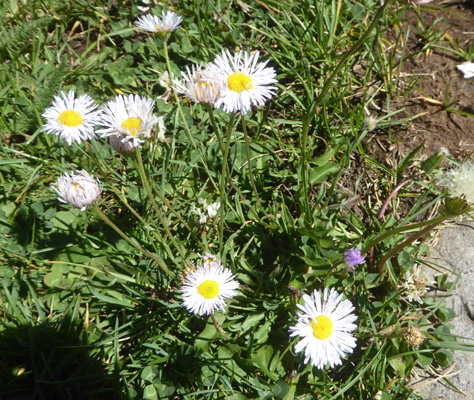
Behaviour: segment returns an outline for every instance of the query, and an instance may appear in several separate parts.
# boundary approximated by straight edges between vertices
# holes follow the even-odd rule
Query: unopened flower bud
[[[378,122],[375,118],[369,115],[364,120],[364,125],[368,132],[370,132],[374,130],[377,126],[377,122]]]
[[[473,209],[467,200],[465,195],[453,198],[451,197],[445,197],[444,201],[444,205],[440,209],[440,213],[447,216],[459,216],[469,212],[473,210]]]
[[[90,175],[85,170],[81,170],[78,174],[71,173],[71,175],[65,174],[60,175],[57,181],[57,189],[53,187],[53,188],[60,197],[59,200],[64,203],[68,203],[78,208],[83,211],[90,205],[94,203],[99,197],[102,191],[102,186],[99,181]]]
[[[128,154],[132,153],[135,149],[136,148],[133,142],[125,140],[123,135],[111,135],[113,136],[109,136],[109,143],[113,149],[117,152],[125,155]]]

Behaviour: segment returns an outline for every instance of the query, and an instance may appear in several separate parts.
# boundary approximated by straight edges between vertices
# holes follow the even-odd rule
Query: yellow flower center
[[[71,110],[67,110],[63,112],[62,112],[58,118],[59,122],[63,125],[69,126],[70,127],[74,127],[79,126],[82,122],[82,118],[80,114],[75,111]]]
[[[332,335],[333,329],[333,324],[330,318],[324,315],[320,315],[311,321],[311,325],[314,336],[320,340],[324,340],[328,338]]]
[[[229,89],[238,93],[242,92],[244,90],[248,90],[253,88],[253,86],[251,78],[243,73],[239,72],[234,73],[228,77],[228,87]]]
[[[213,83],[209,82],[199,82],[195,93],[196,97],[199,97],[203,95],[204,94],[204,90],[209,86],[211,90],[213,94],[214,92],[214,87]]]
[[[206,299],[210,299],[214,298],[219,295],[219,284],[215,281],[211,280],[207,280],[203,282],[198,286],[198,292],[200,295]]]
[[[126,129],[132,137],[133,136],[138,136],[136,135],[140,132],[140,128],[142,121],[139,119],[134,117],[130,117],[125,120],[121,126],[121,127]]]

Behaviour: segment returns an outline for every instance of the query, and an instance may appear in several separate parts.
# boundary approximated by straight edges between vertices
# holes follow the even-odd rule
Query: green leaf
[[[164,398],[167,397],[172,396],[176,389],[175,387],[171,385],[167,385],[162,383],[156,383],[155,386],[160,396],[160,398]]]
[[[145,387],[143,395],[145,400],[146,399],[154,400],[158,399],[158,395],[156,389],[154,385],[150,384]]]
[[[439,349],[441,350],[436,351],[435,355],[436,359],[441,366],[445,368],[448,367],[454,362],[454,358],[453,354],[449,351],[444,349]]]
[[[58,270],[47,273],[44,277],[44,283],[49,287],[58,287],[63,279],[64,275]]]
[[[328,151],[321,156],[317,157],[310,161],[311,164],[314,164],[313,163],[320,167],[321,167],[327,164],[330,159],[332,158],[335,153],[336,150],[334,149],[329,149]]]
[[[336,172],[337,172],[338,168],[338,164],[337,164],[333,162],[329,162],[323,166],[314,168],[311,171],[309,175],[309,181],[311,185],[315,185],[326,181],[330,175]]]
[[[287,383],[282,380],[278,380],[272,387],[272,392],[278,400],[279,399],[283,399],[285,396],[289,391],[289,387]]]
[[[433,356],[432,354],[424,353],[416,353],[416,356],[419,361],[422,365],[430,365],[433,361]]]
[[[141,374],[142,379],[151,383],[156,382],[154,381],[158,379],[159,373],[158,369],[154,366],[152,365],[145,368],[144,368]]]
[[[207,352],[208,349],[213,338],[214,338],[218,335],[217,330],[210,317],[209,317],[207,321],[205,329],[197,337],[194,342],[194,349],[199,352]]]
[[[228,397],[226,397],[230,400],[248,400],[248,398],[242,394],[241,393],[237,393],[233,392],[235,393]]]
[[[91,285],[87,285],[92,294],[99,300],[100,300],[108,304],[112,304],[113,305],[130,309],[133,309],[134,307],[130,302],[126,301],[121,301],[115,298],[102,294],[94,289]]]
[[[270,371],[277,361],[279,353],[275,350],[269,345],[265,345],[260,347],[256,353],[252,353],[251,357],[254,364],[270,379],[274,381],[278,381],[279,377],[276,373]]]
[[[392,400],[392,396],[386,391],[384,389],[381,393],[381,396],[378,398],[381,400]]]
[[[77,224],[77,218],[76,211],[60,211],[55,214],[51,221],[52,221],[53,226],[59,229],[64,230],[68,230],[76,228]]]

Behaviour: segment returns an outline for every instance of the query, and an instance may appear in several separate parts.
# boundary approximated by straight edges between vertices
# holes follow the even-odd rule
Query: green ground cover
[[[0,190],[0,395],[2,399],[85,399],[108,398],[141,399],[418,399],[410,388],[410,375],[414,366],[438,369],[452,364],[451,349],[465,349],[450,333],[452,311],[425,292],[434,287],[449,295],[453,287],[439,268],[433,281],[424,281],[413,268],[429,250],[418,240],[441,222],[470,210],[464,199],[449,200],[432,179],[443,156],[437,155],[421,164],[413,151],[393,169],[367,154],[365,144],[374,134],[394,135],[393,128],[410,123],[390,105],[412,87],[399,85],[402,59],[419,55],[404,53],[409,28],[400,22],[410,6],[396,3],[333,1],[184,1],[152,4],[150,12],[160,16],[163,10],[173,10],[183,18],[181,26],[165,38],[134,26],[142,12],[137,2],[64,0],[31,1],[11,0],[0,4],[0,127],[1,131]],[[137,94],[154,100],[154,114],[164,117],[165,140],[158,140],[157,131],[130,155],[119,154],[101,137],[70,144],[43,131],[43,114],[61,92],[90,95],[100,107],[119,94]],[[192,101],[170,87],[167,76],[178,78],[187,65],[212,62],[222,50],[260,52],[259,61],[276,70],[275,96],[247,113],[229,112]],[[299,337],[290,337],[289,328],[296,325],[302,296],[332,287],[354,306],[356,347],[342,358],[342,365],[317,369],[295,350]],[[195,315],[183,306],[183,278],[198,266],[206,252],[216,256],[240,284],[236,295],[211,315]],[[58,201],[57,177],[84,169],[104,185],[99,199],[84,211]],[[376,98],[386,105],[373,128],[365,106]],[[343,254],[353,247],[361,250],[366,262],[349,268]],[[396,43],[388,43],[383,32],[396,25],[400,32]],[[360,183],[364,173],[376,178],[376,190]],[[438,42],[425,28],[426,39],[419,53]],[[220,210],[200,221],[208,206],[220,202]],[[425,340],[418,343],[416,329],[421,329]],[[381,212],[387,198],[389,209]]]

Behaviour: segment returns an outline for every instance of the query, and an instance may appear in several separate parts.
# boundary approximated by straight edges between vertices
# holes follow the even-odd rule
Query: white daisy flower
[[[58,135],[61,140],[65,140],[70,146],[75,140],[79,145],[82,140],[89,140],[95,136],[94,130],[94,126],[98,124],[100,112],[96,109],[97,107],[90,96],[84,95],[75,98],[75,92],[69,91],[67,95],[61,93],[61,97],[55,96],[51,107],[47,108],[42,115],[48,122],[42,127],[46,133],[51,134]]]
[[[64,203],[68,203],[78,208],[83,211],[90,205],[94,203],[99,197],[102,191],[102,186],[98,180],[93,177],[84,170],[80,170],[77,175],[73,173],[69,174],[61,174],[56,183],[58,188],[52,187],[60,197],[59,200]]]
[[[446,189],[449,196],[453,198],[460,197],[464,195],[466,200],[470,205],[474,205],[474,162],[470,161],[465,161],[462,165],[447,172],[444,177],[440,180],[439,184]]]
[[[270,84],[278,82],[275,78],[276,74],[275,70],[270,67],[266,67],[268,60],[262,63],[258,63],[259,51],[250,56],[247,52],[240,52],[232,56],[228,50],[219,56],[208,66],[206,75],[215,77],[219,76],[223,78],[224,84],[221,93],[215,104],[216,107],[223,106],[224,111],[229,113],[239,111],[245,115],[250,109],[252,105],[264,105],[266,100],[272,97],[275,93],[276,87]]]
[[[298,323],[294,326],[290,327],[291,336],[301,336],[301,339],[295,347],[295,351],[298,352],[305,350],[305,363],[311,362],[312,365],[319,369],[323,368],[329,363],[331,367],[342,364],[341,358],[347,353],[351,353],[356,345],[356,340],[349,332],[354,331],[357,327],[353,322],[357,319],[356,315],[352,314],[354,310],[352,303],[348,300],[341,301],[343,295],[338,293],[332,288],[328,297],[328,289],[325,288],[323,300],[321,300],[321,292],[316,290],[310,295],[303,295],[303,305],[297,304],[302,313],[298,313]]]
[[[166,12],[162,11],[162,19],[152,14],[148,14],[141,17],[135,22],[136,26],[144,30],[155,33],[164,33],[166,34],[175,30],[179,27],[182,21],[182,17],[175,13],[170,11]]]
[[[128,95],[127,97],[119,95],[102,107],[101,124],[105,128],[98,130],[102,137],[112,136],[110,135],[122,136],[122,141],[130,141],[135,147],[139,147],[145,140],[151,136],[151,131],[155,124],[166,116],[156,117],[153,112],[154,101],[145,97],[137,95]]]
[[[223,267],[220,261],[214,255],[206,254],[203,258],[201,265],[194,271],[189,273],[185,276],[182,289],[183,297],[183,304],[191,313],[202,315],[208,315],[219,309],[225,311],[226,300],[230,299],[236,295],[239,284],[229,269]]]
[[[183,81],[178,80],[174,80],[174,88],[180,93],[184,94],[191,99],[196,102],[210,104],[215,104],[219,98],[224,85],[223,77],[220,75],[213,74],[205,70],[200,66],[193,65],[191,70],[186,66],[186,72],[181,72]]]

